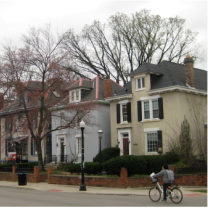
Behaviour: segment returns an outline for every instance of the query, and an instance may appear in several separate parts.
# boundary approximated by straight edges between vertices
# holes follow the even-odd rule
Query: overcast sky
[[[207,70],[207,1],[167,1],[169,0],[161,1],[154,0],[152,1],[123,1],[101,0],[0,0],[0,45],[5,44],[5,40],[10,40],[13,45],[19,45],[21,34],[27,34],[29,27],[44,27],[44,24],[50,23],[54,31],[58,31],[59,34],[71,28],[74,28],[75,33],[79,33],[85,24],[91,24],[94,20],[98,20],[105,24],[108,18],[118,12],[130,15],[133,13],[138,12],[144,9],[150,10],[151,14],[158,15],[162,17],[173,17],[178,16],[186,20],[186,28],[199,33],[197,41],[202,46],[200,53],[204,58],[204,62],[200,63],[195,63],[195,67],[198,68]]]

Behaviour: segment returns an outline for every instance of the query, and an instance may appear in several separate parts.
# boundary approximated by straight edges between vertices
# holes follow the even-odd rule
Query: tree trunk
[[[43,161],[41,147],[41,139],[38,139],[36,142],[37,146],[38,158],[38,164],[40,171],[44,171]]]

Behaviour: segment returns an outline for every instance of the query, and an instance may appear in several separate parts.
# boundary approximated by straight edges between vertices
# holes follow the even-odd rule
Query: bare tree
[[[201,96],[195,96],[190,94],[186,96],[187,101],[189,110],[191,115],[190,123],[191,125],[191,134],[193,138],[195,144],[197,148],[197,150],[196,154],[199,159],[206,160],[207,163],[207,139],[206,130],[205,126],[207,122],[207,101],[205,97]]]
[[[125,84],[128,80],[127,75],[139,66],[146,62],[158,64],[164,59],[172,62],[183,63],[183,56],[189,54],[195,59],[199,59],[197,52],[198,47],[195,43],[197,37],[197,33],[184,29],[185,20],[178,17],[170,18],[162,18],[158,15],[151,15],[149,10],[142,10],[141,12],[137,12],[130,17],[124,14],[120,13],[110,16],[107,24],[103,24],[99,21],[95,21],[90,25],[86,25],[83,29],[80,35],[75,35],[72,29],[65,34],[65,40],[63,46],[63,48],[67,50],[77,65],[86,71],[97,75],[110,76],[118,82],[121,81]]]
[[[5,83],[6,91],[12,88],[14,90],[16,97],[15,101],[7,108],[3,111],[8,115],[6,119],[11,128],[9,132],[15,135],[16,131],[16,127],[15,124],[20,125],[20,120],[19,115],[23,115],[21,121],[21,130],[24,134],[31,135],[31,140],[35,142],[37,146],[38,158],[38,163],[41,170],[43,170],[43,162],[41,145],[41,141],[45,138],[48,133],[65,128],[73,128],[77,123],[77,118],[82,119],[93,107],[93,105],[85,104],[79,105],[72,104],[67,106],[65,110],[74,111],[69,116],[65,116],[65,123],[52,129],[47,127],[51,124],[51,108],[63,99],[66,95],[65,87],[68,81],[72,80],[74,78],[74,74],[62,66],[69,61],[69,53],[62,50],[61,45],[63,38],[59,36],[55,38],[52,34],[50,29],[50,25],[47,25],[43,28],[30,28],[28,35],[23,35],[22,40],[25,46],[19,49],[8,46],[4,48],[4,54],[1,58],[0,79]],[[6,136],[8,131],[4,128],[4,136]]]
[[[188,111],[189,113],[184,117],[188,117],[188,122],[185,118],[181,125],[176,123],[172,123],[166,122],[170,130],[169,132],[166,132],[166,135],[169,139],[167,146],[169,150],[173,150],[182,160],[186,161],[187,164],[191,165],[193,162],[193,156],[198,159],[203,160],[207,162],[207,136],[206,131],[207,131],[206,127],[207,117],[207,101],[205,96],[199,95],[187,94],[186,97]]]

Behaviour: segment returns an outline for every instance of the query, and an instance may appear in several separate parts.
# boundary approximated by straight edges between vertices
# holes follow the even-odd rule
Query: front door
[[[129,144],[128,140],[130,139],[127,138],[123,138],[123,155],[129,155]]]
[[[61,150],[60,148],[61,158],[61,162],[64,162],[65,148],[65,146],[64,139],[61,139],[61,145],[60,146]]]

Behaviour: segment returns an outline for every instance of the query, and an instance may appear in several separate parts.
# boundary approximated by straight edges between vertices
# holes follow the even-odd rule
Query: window
[[[64,117],[64,113],[62,111],[60,114],[60,126],[64,125],[64,119],[65,121]]]
[[[116,105],[117,113],[117,123],[126,123],[131,122],[131,104],[130,102],[122,101],[121,102],[121,103]]]
[[[146,132],[146,141],[147,153],[152,153],[156,152],[157,153],[159,148],[163,149],[162,148],[162,131],[159,130],[159,131]]]
[[[52,153],[52,147],[51,136],[47,136],[46,139],[46,155],[51,155]]]
[[[37,146],[35,141],[31,141],[31,155],[33,156],[37,156],[38,155],[37,150]]]
[[[145,78],[143,77],[139,77],[137,78],[136,79],[136,90],[141,90],[145,89]]]
[[[150,119],[150,112],[149,101],[146,101],[143,103],[144,107],[144,119]]]
[[[148,100],[150,101],[145,101],[143,102],[144,108],[144,119],[150,119],[159,118],[159,111],[158,104],[158,100]]]
[[[74,90],[70,91],[70,102],[79,102],[81,100],[81,96],[80,89],[76,89],[78,90]]]
[[[152,104],[153,118],[159,118],[159,111],[158,104],[158,100],[154,100],[153,99]]]
[[[158,146],[158,141],[157,132],[153,132],[149,133],[146,133],[147,135],[146,134],[147,138],[147,152],[157,152]]]
[[[155,98],[147,100],[145,100],[148,98],[145,98],[145,99],[137,102],[138,112],[138,121],[151,120],[158,119],[162,119],[164,118],[163,111],[163,102],[162,98]]]
[[[127,108],[127,104],[122,104],[124,105],[120,105],[122,106],[121,110],[122,120],[123,122],[127,121],[127,115],[128,117]]]
[[[12,131],[12,125],[13,121],[12,123],[12,118],[7,118],[5,119],[6,123],[5,122],[6,126],[6,129],[7,133],[11,133]]]
[[[77,154],[80,155],[82,154],[82,138],[80,137],[81,138],[77,138]]]

